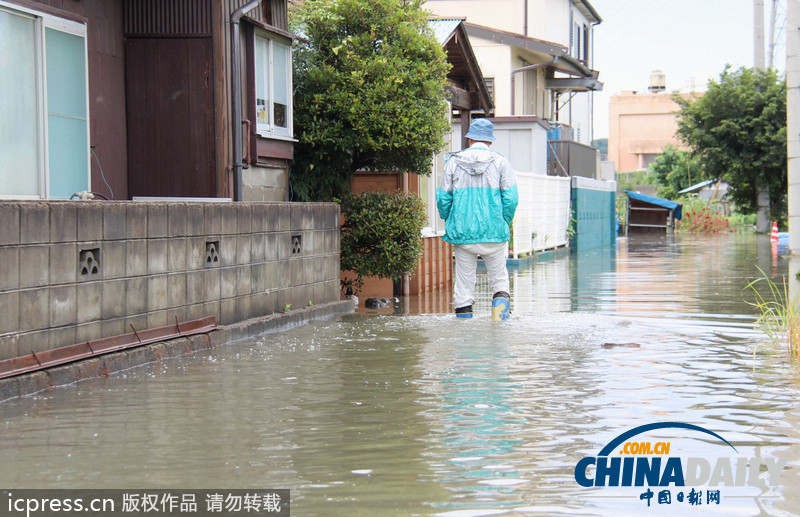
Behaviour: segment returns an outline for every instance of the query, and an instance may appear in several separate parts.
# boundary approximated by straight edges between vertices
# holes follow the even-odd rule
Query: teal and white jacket
[[[510,238],[509,226],[514,216],[518,202],[518,191],[515,173],[506,158],[490,149],[485,143],[477,142],[467,149],[449,155],[436,192],[437,206],[440,216],[445,222],[445,233],[443,240],[455,244],[467,244],[493,242],[507,242]]]

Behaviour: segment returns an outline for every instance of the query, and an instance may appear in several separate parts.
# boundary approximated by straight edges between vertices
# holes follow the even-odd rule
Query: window
[[[0,0],[0,113],[4,113],[0,120],[0,198],[68,198],[74,193],[89,189],[90,181],[86,25],[23,9],[14,9]]]
[[[484,81],[487,92],[492,103],[495,103],[495,94],[494,90],[495,84],[495,79],[493,78],[484,78]]]
[[[590,64],[590,35],[589,28],[587,25],[583,25],[583,60],[586,64]]]
[[[292,137],[291,51],[290,46],[268,37],[260,32],[255,37],[256,129],[259,135],[270,137],[280,136],[288,138]]]

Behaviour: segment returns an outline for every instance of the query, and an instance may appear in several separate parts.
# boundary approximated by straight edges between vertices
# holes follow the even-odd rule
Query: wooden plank
[[[189,197],[216,197],[214,119],[214,113],[208,107],[213,105],[212,43],[210,38],[193,38],[189,39],[130,39],[126,41],[128,106],[127,111],[128,123],[129,191],[131,196]]]

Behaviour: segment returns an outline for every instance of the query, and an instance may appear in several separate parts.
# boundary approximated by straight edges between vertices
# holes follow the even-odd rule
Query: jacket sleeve
[[[452,162],[448,160],[446,164],[445,169],[440,179],[436,192],[436,200],[439,216],[446,221],[450,214],[453,201],[453,172],[454,168]]]
[[[516,175],[513,169],[506,159],[501,169],[501,180],[500,187],[504,221],[510,225],[514,217],[518,203],[518,191]]]

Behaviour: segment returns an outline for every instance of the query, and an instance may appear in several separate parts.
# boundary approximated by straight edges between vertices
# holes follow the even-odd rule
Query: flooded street
[[[500,324],[490,320],[490,293],[483,276],[474,320],[458,320],[438,304],[415,299],[392,314],[351,314],[280,333],[229,344],[212,352],[147,366],[0,404],[0,488],[171,488],[290,489],[293,516],[513,515],[800,515],[800,369],[753,328],[757,314],[748,284],[763,271],[774,279],[790,271],[785,249],[774,255],[768,238],[743,234],[655,241],[619,240],[618,249],[564,255],[512,270],[512,320]],[[655,422],[681,422],[711,430],[729,442],[736,454],[709,436],[684,429],[664,429],[634,441],[672,442],[671,456],[706,458],[718,479],[739,479],[739,472],[716,471],[715,459],[726,456],[786,461],[778,483],[769,483],[767,464],[755,468],[766,486],[702,486],[701,504],[692,506],[676,496],[690,488],[671,486],[671,503],[640,498],[647,487],[582,487],[576,481],[576,464],[630,429]],[[720,491],[720,501],[708,501],[708,488]]]

